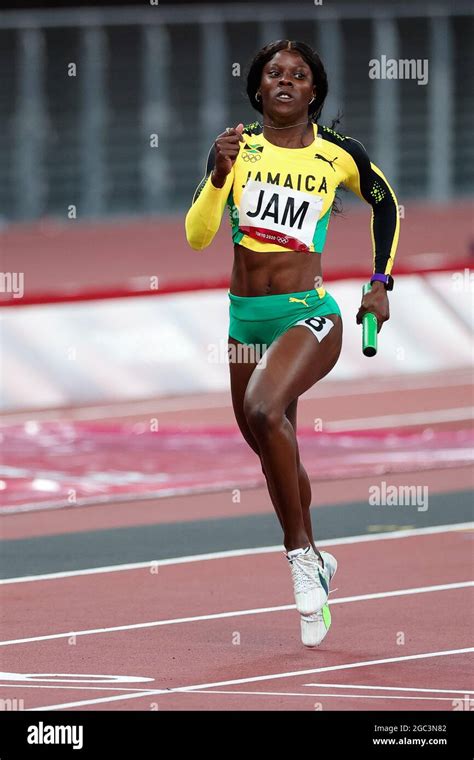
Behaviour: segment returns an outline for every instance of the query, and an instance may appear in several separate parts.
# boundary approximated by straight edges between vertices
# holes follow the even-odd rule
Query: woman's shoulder
[[[322,124],[318,124],[318,134],[322,137],[330,142],[337,143],[341,143],[350,138],[332,128]]]
[[[360,159],[368,155],[364,145],[358,140],[348,135],[343,134],[325,125],[318,124],[318,135],[326,141],[339,146],[354,158],[358,158]]]

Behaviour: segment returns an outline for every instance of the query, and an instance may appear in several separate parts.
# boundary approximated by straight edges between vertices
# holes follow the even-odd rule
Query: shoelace
[[[305,560],[301,561],[301,556],[290,561],[294,584],[294,586],[296,593],[304,593],[314,589],[315,583],[314,563],[305,556]]]

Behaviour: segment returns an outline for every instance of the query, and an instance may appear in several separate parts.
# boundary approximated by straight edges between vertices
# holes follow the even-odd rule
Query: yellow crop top
[[[225,207],[229,210],[233,242],[251,250],[264,253],[281,249],[322,253],[336,190],[341,183],[372,206],[371,224],[374,272],[390,275],[399,235],[399,222],[397,201],[393,191],[383,174],[370,160],[362,144],[352,138],[341,135],[324,126],[313,124],[315,140],[308,147],[292,149],[275,146],[264,138],[262,124],[255,122],[245,127],[238,155],[223,187],[215,188],[209,177],[214,167],[215,150],[213,145],[209,153],[205,175],[195,192],[185,223],[187,239],[192,248],[201,250],[211,243],[219,227]]]

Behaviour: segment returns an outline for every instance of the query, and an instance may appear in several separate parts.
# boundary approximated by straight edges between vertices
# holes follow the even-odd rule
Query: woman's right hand
[[[214,168],[211,174],[211,182],[216,187],[223,187],[225,183],[227,176],[231,171],[240,149],[240,142],[244,141],[242,134],[244,126],[241,122],[234,128],[230,128],[218,136],[214,144],[215,152],[215,163]]]

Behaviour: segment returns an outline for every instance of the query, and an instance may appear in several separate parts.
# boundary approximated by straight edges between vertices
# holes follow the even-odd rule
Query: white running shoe
[[[303,644],[308,647],[315,647],[319,645],[325,637],[331,625],[331,616],[329,604],[324,604],[321,610],[315,613],[308,615],[301,615],[301,639]],[[328,587],[337,570],[337,560],[330,554],[324,551],[321,552],[327,574],[327,579]]]
[[[328,567],[321,567],[318,558],[311,545],[305,549],[298,549],[290,551],[286,555],[290,565],[293,579],[295,601],[298,612],[302,615],[309,615],[319,612],[325,604],[328,597],[330,572]],[[335,563],[335,559],[328,555]],[[326,560],[323,556],[324,561],[326,566]]]

